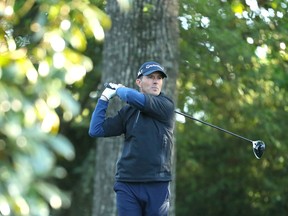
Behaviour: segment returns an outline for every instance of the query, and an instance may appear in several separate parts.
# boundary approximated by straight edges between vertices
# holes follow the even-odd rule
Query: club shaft
[[[175,110],[175,113],[179,114],[190,119],[194,120],[209,126],[213,128],[217,129],[221,131],[231,135],[242,139],[250,142],[254,142],[253,141],[249,139],[234,133],[219,127],[209,123],[195,118],[185,113],[180,112]],[[108,84],[110,83],[106,83],[103,85],[107,88],[109,88],[114,89]]]
[[[245,140],[250,142],[254,142],[253,141],[249,139],[234,133],[219,127],[214,125],[201,120],[195,118],[185,113],[180,112],[175,110],[175,113],[179,114],[190,119],[194,120],[209,126],[213,128],[217,129],[221,131],[231,135]]]

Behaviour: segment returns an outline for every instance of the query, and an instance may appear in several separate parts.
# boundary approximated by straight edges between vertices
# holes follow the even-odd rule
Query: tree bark
[[[121,12],[116,0],[107,0],[107,12],[111,16],[112,22],[112,28],[106,35],[104,46],[103,60],[102,83],[109,82],[121,83],[126,86],[136,88],[135,81],[138,69],[145,62],[151,60],[157,61],[165,67],[169,78],[165,81],[163,91],[176,102],[176,81],[178,69],[178,23],[177,19],[178,13],[178,0],[156,0],[152,1],[142,0],[136,0],[132,1],[132,6],[130,10],[126,12]],[[96,152],[96,166],[94,187],[93,216],[102,216],[116,215],[115,195],[113,189],[116,161],[121,153],[123,137],[116,137],[110,138],[97,139]],[[108,115],[113,115],[123,104],[114,99],[109,103]],[[171,215],[174,215],[175,182],[173,181],[171,190],[172,200]],[[174,172],[174,179],[175,181],[175,170]]]

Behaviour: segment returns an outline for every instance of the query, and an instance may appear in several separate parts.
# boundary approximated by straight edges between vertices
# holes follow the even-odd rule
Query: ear
[[[141,88],[141,79],[136,79],[136,81],[135,82],[138,87]]]

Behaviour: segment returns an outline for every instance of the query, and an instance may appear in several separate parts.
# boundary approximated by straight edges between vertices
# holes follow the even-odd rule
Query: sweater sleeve
[[[105,120],[106,111],[108,106],[108,102],[103,100],[99,99],[94,111],[93,112],[92,117],[90,123],[89,131],[89,135],[92,137],[103,137],[105,133],[104,134],[103,124]]]
[[[138,109],[142,109],[144,106],[145,102],[145,98],[144,94],[141,93],[134,89],[129,88],[125,87],[120,87],[119,89],[118,87],[116,94],[118,95],[121,100]]]

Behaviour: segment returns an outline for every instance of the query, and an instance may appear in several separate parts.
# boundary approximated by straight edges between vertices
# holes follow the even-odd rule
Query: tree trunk
[[[153,1],[137,0],[131,1],[133,5],[129,11],[125,12],[121,12],[116,0],[107,0],[107,13],[111,16],[112,22],[112,29],[106,35],[104,47],[102,83],[109,82],[121,83],[126,86],[135,87],[135,81],[138,69],[145,61],[154,60],[158,62],[164,66],[168,74],[168,79],[164,81],[165,85],[163,91],[176,102],[176,92],[175,92],[178,67],[178,24],[177,20],[178,12],[178,0],[163,0]],[[96,167],[94,189],[93,212],[93,216],[102,216],[116,215],[115,196],[113,189],[116,162],[122,150],[122,137],[106,138],[97,140],[96,153]],[[113,115],[123,104],[114,99],[109,103],[108,115]],[[175,196],[174,189],[175,181],[173,181],[172,188],[172,202],[171,215],[174,215],[174,200]]]

